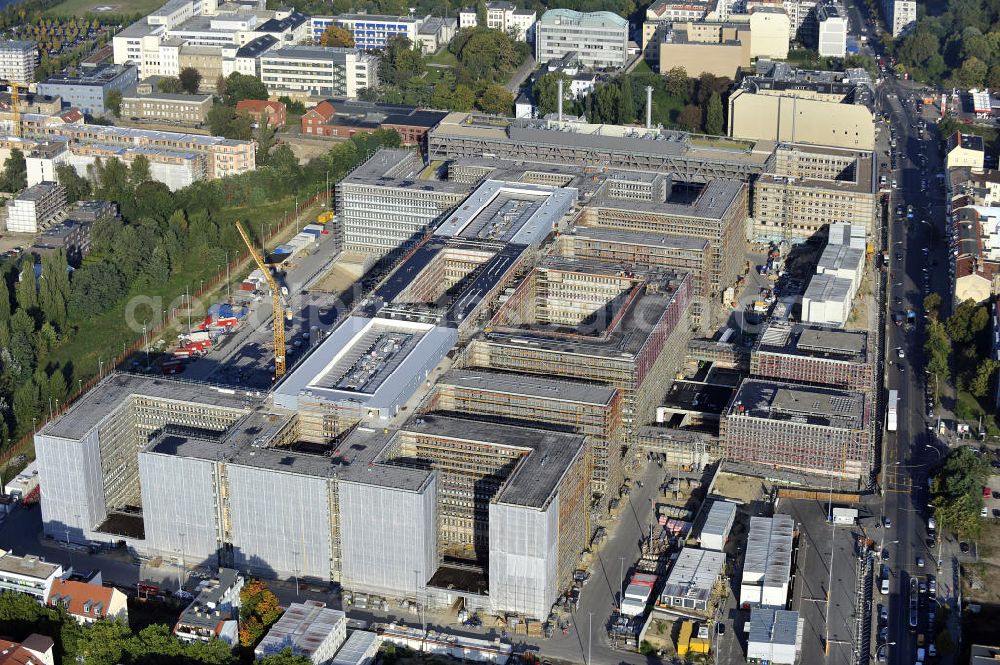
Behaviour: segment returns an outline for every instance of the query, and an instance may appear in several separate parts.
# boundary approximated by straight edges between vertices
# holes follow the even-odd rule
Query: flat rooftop
[[[709,243],[708,239],[672,234],[661,234],[610,228],[576,226],[569,237],[574,238],[591,239],[602,242],[649,247],[659,247],[696,252],[703,252],[707,250]]]
[[[53,191],[57,189],[59,185],[55,182],[43,181],[24,190],[17,196],[15,200],[20,201],[39,201],[44,199],[51,195]]]
[[[362,164],[357,167],[342,179],[341,183],[413,189],[419,191],[441,191],[462,194],[468,193],[473,187],[469,184],[423,177],[424,163],[419,154],[411,149],[380,149]]]
[[[726,556],[724,552],[700,549],[692,547],[683,547],[679,553],[667,577],[662,596],[681,597],[707,602],[725,563]]]
[[[295,653],[311,657],[336,628],[339,623],[346,622],[345,612],[326,607],[324,603],[316,601],[305,601],[304,603],[292,602],[278,620],[270,629],[255,649],[256,654],[275,654],[286,648],[292,648]]]
[[[783,321],[774,321],[769,323],[758,339],[756,351],[762,352],[863,363],[868,361],[868,331],[849,331],[832,328],[791,323]]]
[[[493,500],[499,503],[544,509],[554,496],[567,471],[583,452],[586,438],[580,435],[428,414],[413,418],[401,428],[401,432],[457,441],[466,441],[520,449],[526,452]]]
[[[866,406],[864,394],[858,392],[753,379],[745,379],[739,388],[728,411],[728,417],[748,417],[791,422],[842,429],[860,429],[864,427]]]
[[[662,402],[663,406],[679,410],[712,414],[723,414],[734,392],[733,388],[692,381],[683,381],[679,380],[672,383],[669,390]]]
[[[343,322],[288,375],[272,391],[275,406],[295,411],[301,398],[331,402],[340,402],[375,409],[389,409],[404,402],[420,381],[419,374],[426,368],[436,366],[457,340],[457,334],[453,329],[415,322],[352,316]]]
[[[572,208],[577,198],[578,192],[573,188],[551,187],[532,184],[486,180],[447,218],[436,228],[435,235],[439,236],[498,241],[537,246],[541,244],[558,223]]]
[[[34,555],[19,556],[7,553],[0,556],[0,572],[40,579],[45,579],[56,574],[61,569],[60,565],[46,562]]]
[[[53,75],[40,82],[40,85],[62,85],[85,86],[103,86],[126,73],[128,67],[124,65],[106,65],[82,71],[86,72],[75,76],[64,74]]]
[[[795,611],[781,610],[759,607],[753,607],[751,610],[749,628],[749,642],[779,644],[791,646],[797,644],[799,620],[799,613]]]
[[[751,517],[747,540],[742,579],[755,578],[763,585],[773,585],[780,586],[789,582],[791,574],[791,561],[795,526],[793,518],[786,514],[776,514],[772,517]]]
[[[247,413],[264,398],[260,393],[249,391],[239,391],[231,388],[180,380],[123,373],[114,373],[109,375],[78,400],[64,413],[44,426],[38,433],[46,436],[79,440],[132,397],[140,396],[183,404],[197,404]]]
[[[451,369],[438,380],[437,386],[454,386],[466,389],[484,391],[515,396],[529,396],[555,401],[602,405],[608,404],[613,400],[616,390],[606,385],[547,378],[535,375],[508,373],[471,369]]]
[[[669,196],[666,200],[645,201],[629,198],[621,198],[610,194],[611,180],[607,181],[600,187],[588,205],[592,207],[601,207],[615,209],[623,209],[682,217],[721,220],[738,200],[745,187],[741,181],[721,178],[707,180],[693,201],[681,203],[671,201]]]

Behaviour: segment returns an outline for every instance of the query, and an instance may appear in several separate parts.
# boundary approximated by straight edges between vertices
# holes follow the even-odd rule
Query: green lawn
[[[425,61],[428,65],[441,65],[453,67],[457,67],[459,63],[455,55],[446,48],[442,48],[440,51],[426,58]]]
[[[164,4],[165,0],[64,0],[59,4],[46,11],[47,14],[64,17],[82,16],[88,13],[98,15],[102,13],[115,14],[139,14],[146,15]],[[96,7],[109,7],[104,12],[96,11]]]
[[[966,391],[958,391],[957,396],[955,411],[957,417],[961,420],[966,421],[970,426],[975,427],[979,418],[982,417],[983,426],[986,430],[988,436],[993,437],[1000,435],[1000,429],[997,425],[995,417],[991,409],[984,409],[983,404],[971,394]],[[987,400],[992,399],[987,396]]]

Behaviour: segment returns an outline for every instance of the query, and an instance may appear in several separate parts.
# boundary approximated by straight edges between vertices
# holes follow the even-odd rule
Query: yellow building
[[[749,67],[751,57],[751,36],[749,26],[745,24],[694,22],[674,23],[670,30],[664,34],[659,45],[659,69],[661,73],[677,67],[684,68],[690,77],[697,77],[704,73],[735,78],[740,67]]]
[[[982,137],[974,135],[966,134],[956,131],[948,140],[948,145],[946,155],[946,167],[950,169],[960,167],[968,167],[975,170],[982,170],[984,166],[984,143]]]

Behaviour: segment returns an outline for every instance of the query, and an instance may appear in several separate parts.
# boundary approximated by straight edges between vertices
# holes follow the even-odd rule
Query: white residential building
[[[325,603],[313,600],[308,600],[301,603],[292,603],[267,633],[254,650],[257,659],[279,653],[288,647],[294,654],[308,658],[315,665],[323,665],[330,662],[347,638],[347,620],[344,612],[326,607]]]
[[[843,58],[846,54],[848,27],[848,23],[844,9],[833,2],[828,1],[816,6],[816,15],[818,23],[818,51],[820,56]]]
[[[265,34],[239,47],[231,46],[222,48],[222,75],[227,77],[234,72],[247,75],[260,77],[260,56],[271,50],[281,47],[281,43],[273,35]]]
[[[524,9],[517,9],[514,4],[506,0],[494,0],[486,3],[486,28],[513,34],[519,41],[526,41],[533,36],[533,29],[537,19],[536,11]],[[477,8],[473,6],[464,8],[459,10],[459,29],[474,27],[478,26]]]
[[[884,5],[884,14],[887,19],[887,23],[893,37],[899,37],[904,35],[910,31],[916,23],[917,17],[917,13],[916,0],[885,0]]]
[[[475,7],[467,7],[459,10],[459,29],[463,29],[477,27],[478,21],[477,11]]]
[[[37,45],[34,41],[12,40],[0,41],[0,78],[15,83],[27,85],[34,81],[34,72],[37,56]]]
[[[36,233],[50,225],[62,216],[66,208],[65,189],[56,182],[42,182],[26,189],[15,198],[7,202],[7,231],[15,233]]]
[[[260,57],[260,77],[269,91],[276,94],[281,93],[310,97],[347,97],[356,98],[361,90],[378,85],[378,58],[357,48],[348,48],[309,46],[292,46],[269,51]]]
[[[19,556],[0,550],[0,591],[8,591],[24,593],[33,597],[40,603],[45,603],[50,593],[53,583],[62,576],[63,570],[60,564],[48,563],[34,555]]]
[[[545,12],[536,24],[535,31],[536,60],[540,63],[562,58],[571,52],[575,52],[581,65],[596,68],[623,68],[628,62],[628,37],[629,25],[626,19],[607,11],[584,13],[566,9],[553,9]]]

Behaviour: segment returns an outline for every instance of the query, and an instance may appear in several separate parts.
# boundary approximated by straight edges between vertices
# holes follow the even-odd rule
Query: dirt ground
[[[350,288],[355,282],[359,280],[370,267],[371,260],[360,254],[344,252],[337,260],[326,274],[312,286],[312,290],[333,293],[342,293]]]
[[[717,477],[713,490],[713,494],[742,503],[749,503],[759,498],[762,492],[762,488],[766,485],[761,479],[724,472]],[[766,486],[767,491],[770,491],[770,486]]]
[[[963,574],[964,598],[969,602],[987,604],[1000,605],[1000,525],[991,521],[985,524],[978,542],[979,561],[963,565]]]
[[[850,330],[870,330],[873,323],[871,313],[871,305],[874,299],[872,292],[873,286],[873,273],[866,267],[863,277],[853,304],[852,310],[845,325],[845,329]]]

